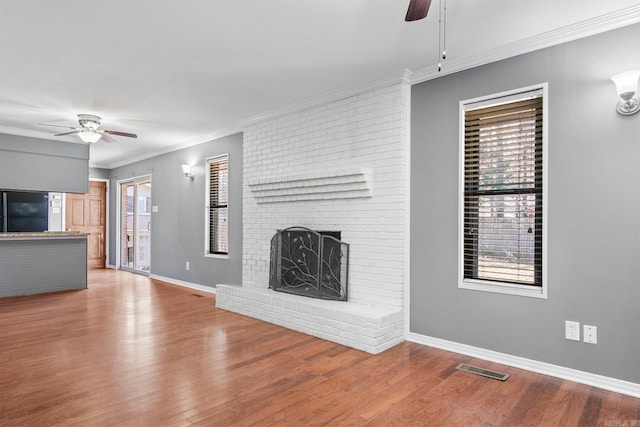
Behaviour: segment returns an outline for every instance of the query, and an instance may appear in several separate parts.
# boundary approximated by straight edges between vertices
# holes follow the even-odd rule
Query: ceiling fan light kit
[[[103,136],[95,131],[96,130],[90,129],[86,129],[77,134],[85,143],[89,143],[89,144],[97,142],[97,141]]]

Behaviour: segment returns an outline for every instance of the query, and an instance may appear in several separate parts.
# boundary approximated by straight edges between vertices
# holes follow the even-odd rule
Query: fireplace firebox
[[[331,300],[347,301],[348,289],[348,259],[349,245],[340,240],[340,232],[330,231],[316,231],[303,227],[292,227],[277,231],[271,241],[269,288],[274,290],[308,297]]]

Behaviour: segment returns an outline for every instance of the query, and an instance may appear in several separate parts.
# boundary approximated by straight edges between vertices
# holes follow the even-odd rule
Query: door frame
[[[110,215],[110,196],[109,198],[110,190],[110,180],[101,178],[89,178],[89,181],[104,182],[105,184],[105,237],[104,241],[105,249],[105,268],[113,268],[116,266],[109,264],[110,258],[109,254],[110,242],[109,235],[110,227],[110,223],[109,219]],[[66,193],[61,193],[63,194],[61,206],[61,221],[62,229],[66,229]]]
[[[116,181],[117,190],[116,211],[116,240],[115,267],[116,269],[148,276],[151,274],[151,269],[147,272],[134,269],[122,266],[121,258],[122,236],[121,224],[122,220],[122,184],[133,183],[141,181],[149,181],[153,190],[152,178],[152,174],[143,174],[145,175],[134,176]]]
[[[109,261],[110,261],[109,254],[109,231],[110,227],[109,216],[109,199],[110,183],[109,179],[95,178],[90,178],[89,181],[104,182],[105,184],[105,222],[105,243],[104,241],[105,249],[105,268],[111,268]],[[66,223],[66,219],[63,215],[63,223]],[[65,211],[66,213],[66,206]]]

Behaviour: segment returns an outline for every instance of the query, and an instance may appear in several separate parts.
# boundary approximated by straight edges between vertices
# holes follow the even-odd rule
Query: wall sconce
[[[621,99],[618,101],[617,108],[618,113],[625,115],[631,115],[640,111],[640,102],[636,95],[638,87],[638,81],[640,78],[640,70],[633,70],[612,76],[611,79],[615,84],[619,95]]]
[[[185,176],[186,177],[190,179],[192,181],[194,180],[194,176],[191,172],[191,165],[183,164],[182,166],[182,170]]]

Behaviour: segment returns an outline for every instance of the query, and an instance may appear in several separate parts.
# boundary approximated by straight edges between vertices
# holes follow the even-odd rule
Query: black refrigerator
[[[5,232],[41,232],[48,230],[48,192],[42,192],[6,191],[0,191],[0,231]]]

